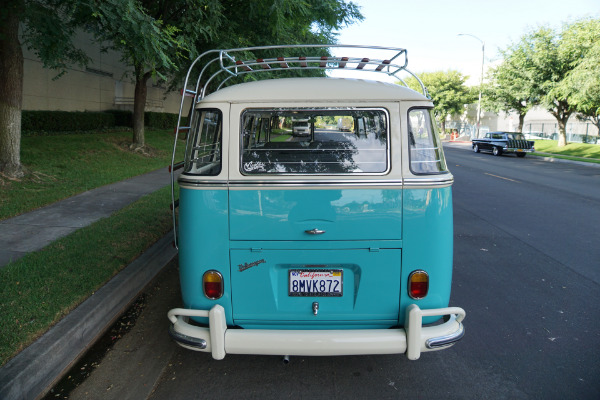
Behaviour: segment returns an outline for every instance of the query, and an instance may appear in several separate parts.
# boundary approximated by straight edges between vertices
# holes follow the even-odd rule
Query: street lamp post
[[[485,50],[485,42],[478,37],[474,35],[465,33],[459,33],[458,36],[469,36],[474,38],[481,42],[482,48],[481,76],[480,77],[479,97],[478,101],[477,116],[476,137],[479,138],[480,125],[481,117],[481,101],[482,97],[483,79],[484,70]]]

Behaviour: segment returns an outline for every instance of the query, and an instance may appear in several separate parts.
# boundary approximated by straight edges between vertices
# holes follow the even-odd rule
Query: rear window
[[[386,173],[389,168],[388,112],[383,109],[326,108],[320,109],[277,109],[249,109],[243,112],[241,120],[241,172],[246,175],[267,174],[379,174]]]
[[[416,174],[433,174],[446,172],[447,168],[436,127],[432,109],[416,108],[409,110],[408,122],[409,130],[410,164],[411,171]]]
[[[526,140],[523,134],[519,133],[509,133],[508,135],[507,133],[508,139],[517,140]]]

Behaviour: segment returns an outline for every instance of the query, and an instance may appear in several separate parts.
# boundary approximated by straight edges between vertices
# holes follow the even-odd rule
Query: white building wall
[[[134,86],[132,75],[133,69],[128,67],[122,62],[119,53],[110,50],[103,52],[98,44],[94,44],[91,37],[85,34],[81,34],[76,38],[75,43],[77,47],[84,49],[91,60],[87,67],[81,67],[76,65],[70,66],[60,78],[56,78],[59,71],[44,68],[42,63],[32,51],[24,48],[24,69],[23,110],[80,111],[101,111],[117,109],[122,110],[133,110]],[[148,93],[146,105],[146,111],[179,113],[180,95],[176,93],[166,93],[164,86],[155,86],[152,80],[148,84]]]
[[[522,131],[525,133],[531,133],[540,136],[553,138],[558,132],[558,125],[556,119],[547,111],[539,107],[536,107],[528,112],[525,117]],[[515,131],[518,129],[519,119],[516,113],[508,113],[501,112],[497,114],[490,112],[482,112],[481,119],[480,134],[490,131]],[[567,129],[568,141],[572,141],[576,142],[583,141],[583,137],[589,138],[588,142],[600,142],[598,128],[590,122],[584,122],[579,120],[575,115],[572,114],[567,124]],[[460,134],[472,132],[472,136],[474,136],[477,112],[477,108],[476,104],[467,106],[465,114],[459,118],[454,117],[447,126],[452,129],[456,127],[460,129]]]

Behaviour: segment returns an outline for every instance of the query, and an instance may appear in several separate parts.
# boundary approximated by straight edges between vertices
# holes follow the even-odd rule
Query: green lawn
[[[149,148],[148,154],[133,153],[127,148],[131,141],[132,132],[94,133],[45,136],[23,136],[21,158],[23,163],[30,173],[22,180],[12,181],[0,175],[0,220],[26,212],[91,189],[145,173],[162,167],[166,168],[170,164],[173,142],[173,136],[169,130],[146,130],[146,142]],[[179,150],[183,150],[183,146],[178,146]]]
[[[4,364],[102,286],[155,242],[171,230],[170,187],[147,196],[118,212],[55,242],[40,251],[32,253],[0,269],[0,365]],[[131,138],[131,132],[97,133],[22,137],[22,161],[30,173],[23,179],[15,182],[0,175],[0,220],[46,205],[84,191],[142,174],[160,168],[165,168],[170,164],[173,136],[168,130],[146,130],[146,142],[149,147],[147,154],[133,153],[128,148]],[[179,146],[177,161],[182,159],[183,146]]]
[[[600,145],[576,143],[570,143],[563,147],[557,147],[557,141],[547,140],[535,140],[535,148],[536,152],[546,153],[550,153],[558,158],[562,158],[576,160],[594,162],[600,162]]]
[[[41,250],[30,254],[0,269],[0,365],[4,365],[8,360],[34,341],[78,305],[90,296],[155,242],[171,230],[172,222],[170,208],[170,187],[166,187],[143,198],[111,216],[60,239]]]

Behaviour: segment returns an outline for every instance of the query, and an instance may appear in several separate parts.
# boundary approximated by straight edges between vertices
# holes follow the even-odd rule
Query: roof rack
[[[416,78],[421,87],[423,94],[427,96],[427,90],[417,76],[407,69],[408,62],[406,49],[388,47],[357,45],[327,44],[313,44],[311,45],[289,45],[263,46],[215,50],[207,51],[194,60],[188,71],[185,82],[184,92],[195,96],[196,103],[212,92],[219,90],[234,79],[253,74],[278,71],[305,70],[350,70],[363,72],[380,73],[394,77],[405,86],[408,86],[399,74],[405,72]],[[389,57],[382,59],[362,57],[307,55],[311,49],[356,49],[375,50]],[[302,55],[281,57],[241,59],[251,53],[255,54],[266,51],[271,53],[275,50],[289,51],[291,49],[298,49]],[[188,85],[192,71],[197,67],[201,67],[196,84],[193,89],[188,89]],[[214,91],[209,91],[209,87],[216,87]]]

